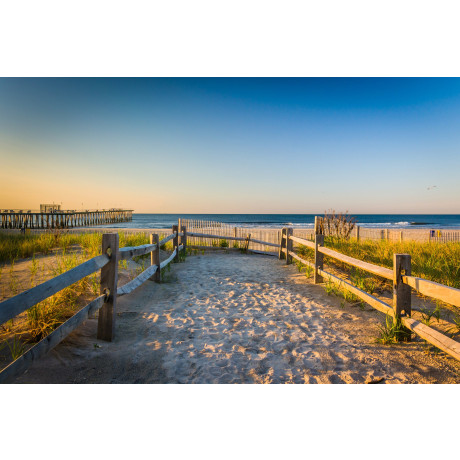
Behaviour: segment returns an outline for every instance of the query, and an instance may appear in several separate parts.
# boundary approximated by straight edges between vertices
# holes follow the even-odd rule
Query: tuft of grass
[[[228,248],[229,246],[229,244],[227,240],[223,239],[222,238],[219,242],[219,247],[224,248]]]
[[[6,343],[10,351],[11,356],[13,361],[20,357],[24,352],[25,350],[25,346],[20,340],[15,337],[12,338],[14,339],[10,342],[11,341],[6,341]]]
[[[310,278],[313,274],[314,270],[314,268],[309,265],[306,265],[305,268],[305,274],[306,278]]]
[[[402,340],[406,341],[410,340],[411,335],[411,331],[404,326],[399,318],[394,318],[389,315],[386,316],[385,324],[379,326],[379,336],[375,339],[375,343],[380,343],[386,345],[396,343]]]
[[[328,278],[324,286],[327,294],[330,295],[335,295],[343,298],[347,302],[351,303],[360,301],[359,297],[344,288],[339,287],[331,278]]]
[[[353,284],[360,289],[372,295],[375,291],[377,286],[375,280],[363,271],[362,270],[352,269],[350,275],[350,279]]]
[[[440,307],[438,304],[434,310],[430,310],[426,308],[421,308],[420,311],[422,318],[421,320],[423,324],[429,326],[433,317],[439,322],[440,320]]]
[[[451,328],[450,333],[453,335],[460,333],[460,315],[456,313],[453,319],[454,323],[454,326]]]

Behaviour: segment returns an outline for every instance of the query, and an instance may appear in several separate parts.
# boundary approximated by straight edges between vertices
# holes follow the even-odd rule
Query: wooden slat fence
[[[101,282],[100,287],[101,295],[85,306],[46,337],[32,347],[0,372],[0,383],[11,381],[27,369],[34,361],[43,356],[59,343],[87,319],[92,314],[99,311],[98,324],[98,338],[109,341],[113,339],[116,314],[116,300],[119,296],[129,294],[147,280],[153,277],[157,281],[161,280],[161,270],[173,261],[178,261],[178,256],[181,251],[185,251],[187,238],[184,227],[180,233],[177,226],[173,226],[173,232],[160,239],[158,234],[152,234],[151,239],[159,242],[135,247],[119,248],[119,235],[115,233],[104,233],[102,241],[102,255],[94,257],[72,269],[60,275],[0,303],[0,325],[22,313],[42,301],[74,283],[101,269]],[[117,287],[118,279],[118,261],[142,255],[152,254],[151,261],[157,261],[135,278],[121,287]],[[172,254],[160,264],[160,248],[170,240],[174,241]]]
[[[119,234],[103,233],[103,254],[93,258],[57,277],[47,281],[0,304],[0,325],[36,304],[77,281],[101,269],[101,295],[87,305],[8,366],[0,374],[0,383],[12,380],[27,368],[34,361],[48,352],[93,313],[99,310],[98,327],[98,338],[111,341],[113,337],[116,312],[116,300],[118,296],[129,294],[148,279],[161,280],[161,270],[173,261],[178,261],[180,251],[185,251],[188,246],[219,248],[223,239],[231,250],[245,249],[250,252],[260,252],[277,256],[288,264],[294,259],[313,268],[315,282],[330,281],[351,292],[376,309],[399,320],[410,330],[456,359],[460,361],[460,343],[429,327],[411,318],[411,301],[410,290],[414,289],[422,294],[460,307],[460,290],[410,275],[410,254],[394,254],[393,270],[350,257],[324,246],[324,235],[314,234],[314,229],[299,229],[285,228],[279,231],[255,229],[244,229],[217,222],[180,219],[178,225],[173,226],[172,233],[165,235],[151,234],[151,243],[135,247],[118,248]],[[393,285],[393,307],[350,283],[323,269],[323,256],[332,258],[392,281]],[[118,261],[151,253],[151,267],[123,286],[117,288],[118,272]],[[299,246],[306,246],[314,251],[314,263],[301,258],[295,250]],[[168,258],[160,263],[160,247],[172,240],[174,249]],[[389,233],[385,231],[385,238],[390,239]]]
[[[401,321],[403,325],[430,343],[460,361],[460,343],[453,339],[416,320],[411,317],[411,299],[410,290],[413,289],[422,294],[455,306],[460,307],[460,290],[427,280],[411,276],[410,255],[406,254],[394,254],[393,270],[359,260],[323,246],[324,235],[315,235],[315,244],[310,240],[290,236],[289,229],[282,229],[283,238],[279,255],[279,259],[285,259],[287,264],[293,259],[313,268],[315,276],[315,283],[326,281],[332,282],[347,290],[363,300],[374,308]],[[323,269],[322,257],[318,255],[326,256],[389,280],[393,281],[393,302],[392,306],[360,289],[349,282]],[[301,258],[294,250],[290,249],[290,242],[302,245],[314,250],[314,263]]]

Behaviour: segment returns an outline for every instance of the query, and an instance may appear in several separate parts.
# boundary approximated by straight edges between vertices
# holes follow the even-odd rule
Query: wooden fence
[[[278,243],[255,240],[255,244],[270,245],[271,252],[265,252],[249,249],[249,252],[263,253],[277,256],[288,264],[294,259],[305,265],[312,267],[314,271],[314,284],[322,283],[325,279],[352,293],[377,310],[400,320],[402,324],[425,340],[460,361],[460,343],[424,324],[411,318],[411,288],[421,294],[455,306],[460,308],[460,290],[421,278],[411,276],[411,258],[409,254],[394,254],[393,270],[356,259],[331,249],[324,247],[324,235],[315,234],[313,239],[311,233],[307,231],[304,238],[294,235],[294,228],[283,228],[280,233],[280,239]],[[392,306],[360,289],[351,283],[331,273],[324,270],[324,255],[331,258],[389,280],[393,282],[393,302]],[[236,241],[245,249],[249,248],[248,237],[228,236],[229,230],[224,226],[220,227],[209,223],[204,225],[199,221],[194,227],[209,231],[200,233],[187,229],[187,234],[194,242],[202,240],[221,241],[221,240]],[[306,246],[314,251],[314,262],[307,261],[299,256],[294,250],[294,245]],[[214,233],[212,230],[217,228],[223,229]],[[277,253],[273,253],[273,246],[278,249]],[[217,249],[214,245],[210,249]]]
[[[394,254],[392,270],[347,256],[334,250],[324,247],[324,235],[317,234],[314,241],[299,238],[292,235],[292,229],[286,228],[282,230],[282,237],[279,254],[279,259],[285,259],[287,264],[291,263],[293,258],[305,265],[312,267],[314,271],[314,280],[315,284],[323,282],[325,278],[360,298],[375,309],[400,320],[402,324],[427,341],[456,359],[460,361],[460,343],[424,324],[411,318],[411,288],[422,294],[460,308],[460,290],[421,278],[411,276],[411,256],[407,254]],[[351,283],[324,270],[323,261],[324,255],[331,258],[392,281],[393,285],[393,307],[388,304],[360,289]],[[293,251],[293,242],[314,250],[314,263],[306,260]]]
[[[0,210],[0,228],[5,229],[60,229],[87,226],[96,225],[103,225],[113,223],[127,222],[132,220],[132,210],[112,209],[113,210],[75,211],[67,211],[47,212],[29,211],[25,212],[21,210],[16,211],[12,210]]]
[[[20,314],[49,297],[89,275],[101,269],[100,291],[101,295],[82,308],[78,312],[14,361],[0,372],[0,383],[11,381],[27,369],[34,361],[43,356],[86,320],[92,314],[99,310],[97,338],[102,340],[111,341],[115,333],[116,303],[117,297],[128,294],[150,278],[159,282],[161,278],[161,270],[174,260],[178,263],[180,251],[185,251],[187,242],[187,236],[184,229],[179,233],[177,225],[172,227],[172,233],[160,241],[158,234],[152,234],[150,244],[134,247],[119,248],[119,234],[103,234],[102,245],[102,255],[95,257],[60,275],[0,303],[0,325]],[[151,253],[151,266],[125,285],[117,288],[118,278],[118,261],[144,255]],[[160,263],[160,247],[173,239],[173,253],[165,260]]]
[[[191,247],[218,249],[222,240],[237,243],[238,248],[229,246],[224,249],[276,255],[290,264],[293,259],[314,269],[314,281],[316,285],[326,279],[355,295],[377,310],[399,320],[405,326],[425,340],[460,361],[460,343],[424,324],[411,318],[411,289],[460,308],[460,290],[411,275],[411,258],[409,254],[394,254],[393,269],[378,266],[343,254],[324,246],[324,235],[316,234],[312,240],[310,233],[303,238],[295,235],[293,228],[282,228],[278,242],[260,240],[252,235],[234,236],[228,234],[230,227],[212,225],[201,221],[190,227],[190,221],[180,220],[180,226],[173,226],[172,233],[160,241],[158,234],[152,234],[150,244],[134,247],[118,248],[118,234],[103,234],[102,255],[95,257],[64,273],[16,296],[0,303],[0,325],[52,295],[100,269],[101,270],[100,295],[8,366],[0,374],[0,383],[11,380],[29,367],[31,363],[48,352],[74,330],[93,313],[99,310],[97,338],[110,341],[114,336],[116,301],[118,296],[129,294],[148,279],[160,280],[161,270],[174,260],[179,261],[179,252]],[[393,282],[393,302],[392,306],[364,291],[344,279],[324,270],[324,256],[332,258]],[[118,274],[118,261],[151,253],[151,266],[122,287],[117,288]],[[314,251],[314,262],[306,261],[293,250],[295,245],[304,246]],[[160,262],[160,246],[173,239],[173,252],[165,261]],[[250,245],[257,245],[270,251],[253,249]],[[203,240],[214,242],[214,245],[203,244]]]
[[[358,241],[373,240],[375,241],[382,240],[393,242],[413,241],[420,242],[436,242],[440,243],[449,242],[460,242],[460,230],[440,230],[409,228],[401,229],[384,229],[370,228],[356,225],[350,236]],[[252,238],[278,244],[280,243],[281,229],[245,228],[232,226],[229,224],[213,221],[186,219],[179,219],[179,224],[184,225],[193,232],[218,235],[220,237],[210,242],[210,246],[218,246],[223,236],[230,236],[246,238],[249,233]],[[315,229],[313,228],[293,228],[293,236],[314,240],[315,233]],[[270,249],[254,243],[250,243],[249,249],[265,251],[269,251]],[[198,239],[193,239],[193,244],[202,244]]]

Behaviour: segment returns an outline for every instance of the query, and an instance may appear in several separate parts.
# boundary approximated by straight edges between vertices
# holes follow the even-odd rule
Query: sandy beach
[[[364,310],[350,304],[342,305],[339,298],[327,295],[323,287],[314,284],[292,266],[271,257],[217,251],[188,257],[184,263],[173,264],[163,283],[147,282],[129,295],[119,298],[115,341],[108,343],[96,339],[97,319],[90,319],[20,377],[14,383],[460,383],[460,364],[442,354],[427,353],[424,342],[420,339],[395,345],[381,345],[374,342],[385,316],[366,305]],[[127,281],[120,278],[120,285]]]

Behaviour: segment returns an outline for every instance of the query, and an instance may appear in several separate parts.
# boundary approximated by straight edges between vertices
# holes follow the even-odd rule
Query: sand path
[[[217,253],[190,257],[183,263],[173,265],[167,281],[161,284],[149,281],[128,296],[118,299],[117,337],[111,344],[96,340],[96,320],[92,319],[17,379],[17,383],[260,383],[362,383],[378,381],[385,383],[460,383],[459,365],[450,358],[425,354],[423,342],[386,346],[373,343],[384,316],[369,307],[341,306],[340,299],[326,295],[324,289],[311,283],[292,266],[270,257],[232,253]]]

